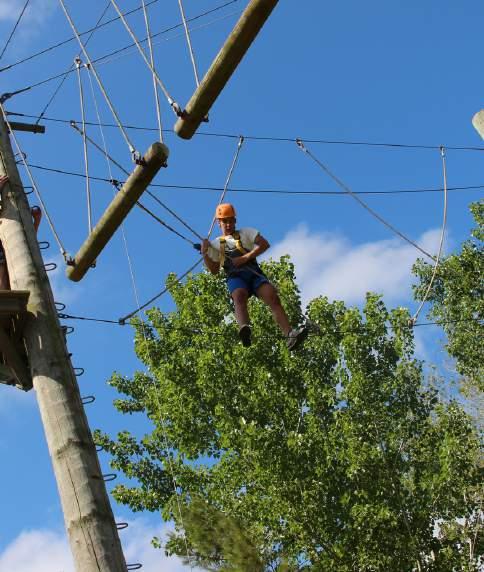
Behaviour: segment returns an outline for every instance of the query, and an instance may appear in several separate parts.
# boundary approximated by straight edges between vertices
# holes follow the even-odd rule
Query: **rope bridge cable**
[[[443,246],[446,228],[448,200],[447,191],[447,176],[446,159],[445,148],[442,146],[440,150],[441,154],[444,185],[444,197],[443,216],[442,227],[438,251],[432,275],[422,301],[410,321],[412,326],[416,325],[420,313],[430,293],[438,270],[443,248]]]
[[[232,193],[273,194],[311,196],[332,196],[343,197],[350,194],[344,191],[301,191],[278,189],[238,188],[227,188]],[[444,190],[441,186],[436,188],[407,189],[397,190],[365,191],[353,191],[353,194],[360,195],[383,195],[406,194],[440,193]],[[150,187],[163,189],[190,190],[197,190],[215,192],[219,192],[223,191],[223,187],[216,186],[184,185],[152,183]],[[84,178],[86,174],[30,163],[30,168],[36,169],[63,175],[74,177]],[[448,187],[446,191],[476,191],[484,189],[484,184],[480,185]],[[91,175],[91,179],[102,182],[111,183],[113,179]]]
[[[39,115],[36,120],[36,124],[39,124],[42,119],[49,108],[57,96],[71,71],[75,68],[75,63],[73,63],[68,70],[67,70],[46,104]],[[110,6],[110,0],[108,0],[107,4],[104,9],[97,21],[96,25],[93,29],[88,32],[90,34],[86,40],[85,45],[86,46],[92,38],[95,32],[100,26],[102,21]],[[77,56],[79,59],[82,53],[78,53]]]
[[[135,157],[136,150],[123,126],[117,113],[114,107],[92,62],[72,20],[68,11],[67,10],[64,0],[59,0],[63,9],[65,15],[78,41],[79,45],[90,68],[95,77],[101,91],[102,92],[107,104],[110,109],[127,144],[131,154]]]
[[[127,321],[131,316],[130,316],[125,319],[120,319],[116,320],[99,318],[95,317],[79,316],[63,313],[59,313],[58,316],[61,319],[65,319],[110,324],[120,326],[125,326]],[[416,323],[414,327],[419,327],[440,326],[461,323],[468,323],[475,322],[475,319],[464,318],[464,319],[452,320]],[[340,333],[347,334],[358,333],[362,330],[336,330],[332,329],[330,333]],[[189,328],[183,329],[198,334],[202,331]],[[324,335],[324,333],[318,332],[311,332],[309,335],[313,336]],[[226,334],[213,332],[216,335],[224,335]],[[182,280],[181,276],[178,280]],[[409,329],[412,326],[408,325]]]
[[[67,73],[72,73],[75,69],[71,69],[54,75],[34,83],[26,87],[11,93],[9,96],[16,95],[30,90],[39,87],[62,77]],[[136,44],[132,43],[92,60],[92,63],[99,64],[107,63],[112,60],[113,57],[122,53],[136,46]],[[192,31],[205,28],[234,15],[240,13],[240,11],[236,11],[220,18],[210,21],[195,28],[191,28]],[[190,22],[201,18],[213,12],[217,11],[238,0],[231,0],[231,1],[196,16],[189,20]],[[156,38],[182,26],[182,24],[178,24],[152,35],[152,39]],[[175,36],[166,39],[166,41],[178,38],[180,36]],[[139,42],[141,43],[145,42],[146,38]]]
[[[180,116],[182,112],[181,108],[177,102],[172,98],[164,84],[159,77],[153,66],[148,60],[144,51],[140,43],[126,19],[120,10],[115,0],[111,0],[111,3],[118,14],[128,33],[134,42],[142,58],[152,73],[154,78],[164,94],[169,104],[177,116]]]
[[[199,239],[203,240],[199,233],[195,230],[187,223],[174,211],[164,203],[148,189],[145,192],[176,219]],[[129,176],[130,174],[124,167],[107,153],[107,151],[97,144],[93,139],[86,135],[86,139],[111,162],[121,170],[125,175]],[[79,133],[83,133],[73,120],[70,125]],[[108,182],[111,182],[115,179],[111,178]],[[102,180],[98,178],[97,180]]]
[[[236,151],[231,165],[229,170],[223,190],[218,203],[220,205],[223,201],[225,197],[230,183],[232,178],[233,173],[238,162],[240,152],[244,142],[244,137],[241,135],[238,142]],[[216,217],[214,216],[210,227],[207,236],[209,240],[215,224]]]
[[[34,179],[28,164],[17,140],[15,133],[8,120],[6,113],[2,104],[0,102],[0,109],[6,124],[13,140],[16,148],[22,159],[22,162],[26,170],[33,189],[41,205],[43,211],[47,219],[49,226],[58,245],[61,253],[67,264],[70,258],[61,241],[51,218]]]
[[[296,139],[297,146],[326,172],[330,178],[334,181],[345,191],[349,194],[364,208],[374,217],[402,239],[414,247],[430,259],[435,260],[435,258],[416,243],[398,230],[377,213],[355,194],[352,190],[330,171],[326,165],[325,165],[318,159],[305,147],[304,142],[300,139]]]
[[[303,138],[300,139],[306,143],[330,145],[379,147],[393,149],[428,150],[440,150],[441,145],[410,144],[387,142],[358,141],[346,140],[311,139]],[[294,144],[296,137],[284,137],[264,136],[244,135],[245,140],[265,142],[272,143],[284,142]],[[195,134],[196,136],[220,138],[238,139],[240,135],[229,133],[211,133],[202,131]],[[469,146],[445,145],[446,150],[473,151],[484,152],[484,147]],[[124,124],[123,126],[129,130],[137,131],[156,132],[157,128],[145,126],[130,125]],[[72,119],[53,117],[44,117],[43,120],[58,123],[69,124]],[[9,111],[8,115],[30,118],[36,118],[36,115],[13,112]],[[102,127],[117,128],[117,124],[107,123],[103,123]],[[172,129],[164,129],[164,133],[173,133]],[[87,121],[86,125],[97,125],[97,123]]]
[[[24,15],[29,4],[30,0],[26,0],[26,1],[21,11],[11,32],[0,54],[0,60],[2,59],[15,33]]]

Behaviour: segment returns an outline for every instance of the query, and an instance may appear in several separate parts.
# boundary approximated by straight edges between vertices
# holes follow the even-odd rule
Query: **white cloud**
[[[65,534],[51,530],[31,530],[21,532],[19,536],[8,545],[0,555],[0,572],[74,572],[74,566],[68,543]],[[129,522],[130,527],[120,532],[127,564],[142,563],[144,572],[186,572],[191,569],[183,565],[178,559],[166,557],[163,550],[153,548],[150,541],[153,536],[164,537],[169,529],[168,525],[162,524],[158,527],[150,526],[145,519],[140,518]],[[118,521],[124,520],[118,517]]]
[[[283,240],[272,247],[270,254],[272,258],[276,259],[285,254],[290,254],[292,261],[295,265],[296,273],[304,304],[316,296],[325,295],[332,299],[342,299],[348,304],[361,303],[364,299],[366,292],[371,291],[383,294],[387,302],[401,301],[411,297],[410,285],[412,281],[411,267],[420,253],[412,246],[396,238],[354,245],[344,236],[328,233],[311,233],[306,225],[301,224],[285,236]],[[417,239],[417,243],[428,252],[436,252],[441,230],[430,230]]]
[[[19,572],[74,572],[74,569],[67,542],[64,536],[53,531],[43,530],[34,530],[32,531],[23,531],[14,541],[9,544],[0,556],[0,572],[8,572],[12,571]]]

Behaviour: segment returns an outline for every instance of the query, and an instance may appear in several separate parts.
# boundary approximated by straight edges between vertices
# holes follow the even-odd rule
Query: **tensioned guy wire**
[[[364,208],[374,217],[405,241],[414,247],[430,259],[435,260],[435,258],[416,243],[398,230],[377,213],[361,199],[344,183],[329,170],[328,167],[312,154],[306,147],[301,139],[296,139],[297,146],[318,165],[322,170],[326,172],[331,179],[337,183],[345,192],[349,194]]]
[[[411,325],[416,325],[420,313],[428,297],[437,274],[442,253],[446,228],[448,199],[447,194],[447,174],[446,161],[445,148],[442,146],[440,150],[441,154],[444,185],[444,197],[443,216],[442,227],[438,251],[432,275],[422,300],[414,315],[410,321]]]

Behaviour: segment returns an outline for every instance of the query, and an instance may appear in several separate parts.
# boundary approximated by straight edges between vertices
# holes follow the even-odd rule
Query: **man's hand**
[[[1,191],[7,182],[8,182],[9,178],[7,175],[2,175],[4,176],[0,176],[0,189]]]
[[[208,239],[204,239],[201,246],[201,254],[205,256],[208,252],[209,246],[210,246],[210,242]]]

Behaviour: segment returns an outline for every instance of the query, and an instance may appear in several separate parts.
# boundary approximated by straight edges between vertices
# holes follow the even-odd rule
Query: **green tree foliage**
[[[447,349],[449,354],[455,358],[457,371],[468,379],[469,383],[481,391],[484,389],[484,225],[484,201],[471,204],[471,211],[477,224],[470,239],[463,244],[460,252],[446,258],[439,266],[428,300],[432,305],[428,316],[441,324],[448,337]],[[421,282],[414,289],[416,298],[421,301],[430,282],[434,266],[419,259],[413,270]]]
[[[266,307],[254,298],[250,303],[254,344],[248,349],[240,345],[223,279],[203,272],[189,278],[183,286],[171,277],[169,285],[177,310],[170,314],[150,310],[148,323],[136,322],[135,350],[150,372],[136,374],[132,379],[115,374],[110,382],[122,395],[115,405],[122,413],[141,413],[150,419],[154,430],[139,440],[126,431],[113,438],[97,433],[97,440],[112,454],[112,466],[134,480],[114,488],[115,498],[135,510],[161,511],[165,519],[174,519],[177,532],[165,548],[171,553],[189,555],[206,569],[246,572],[261,570],[357,572],[372,571],[453,570],[454,561],[475,567],[476,556],[469,557],[468,539],[475,548],[475,536],[451,528],[458,518],[470,523],[479,510],[477,454],[479,445],[472,422],[456,402],[442,403],[423,378],[421,364],[413,358],[413,339],[405,309],[387,310],[377,295],[368,295],[363,311],[320,297],[309,303],[308,316],[315,329],[300,352],[290,354]],[[293,323],[302,319],[292,265],[284,259],[264,267],[277,286]]]

